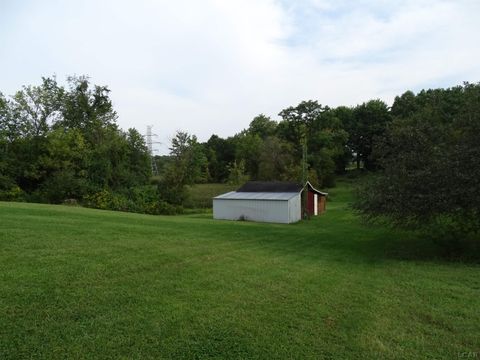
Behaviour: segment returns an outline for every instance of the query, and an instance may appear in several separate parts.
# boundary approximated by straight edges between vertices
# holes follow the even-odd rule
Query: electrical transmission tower
[[[154,175],[158,175],[158,171],[157,166],[155,159],[154,154],[153,144],[160,144],[160,142],[154,141],[153,142],[153,137],[157,137],[158,135],[152,133],[152,125],[148,125],[147,128],[146,141],[151,160],[151,166],[152,174]]]

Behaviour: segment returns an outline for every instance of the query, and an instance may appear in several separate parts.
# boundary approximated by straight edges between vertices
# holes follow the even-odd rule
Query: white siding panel
[[[214,219],[238,220],[243,219],[250,221],[268,222],[277,223],[290,223],[289,206],[290,201],[268,200],[245,200],[223,199],[213,199],[213,215]]]
[[[289,200],[289,222],[292,223],[296,222],[300,220],[301,220],[301,196],[302,195],[298,194],[299,195]]]

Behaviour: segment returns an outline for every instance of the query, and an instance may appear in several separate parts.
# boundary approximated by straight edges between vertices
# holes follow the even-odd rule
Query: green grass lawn
[[[314,220],[291,225],[279,225],[242,222],[213,221],[210,214],[167,217],[120,213],[71,207],[16,203],[0,203],[0,359],[126,358],[131,359],[163,358],[288,359],[455,359],[466,354],[480,356],[480,265],[443,261],[435,256],[437,249],[410,234],[363,226],[348,208],[349,189],[343,185],[329,191],[331,195],[326,214]]]

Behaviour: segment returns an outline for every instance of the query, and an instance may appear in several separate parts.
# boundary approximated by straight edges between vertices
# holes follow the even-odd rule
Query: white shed
[[[300,184],[280,182],[249,182],[237,190],[223,194],[213,198],[213,215],[214,219],[238,220],[245,220],[262,222],[281,223],[292,223],[301,220],[301,195],[303,187]]]

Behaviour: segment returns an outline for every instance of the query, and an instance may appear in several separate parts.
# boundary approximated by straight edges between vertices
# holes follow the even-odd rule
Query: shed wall
[[[213,215],[214,219],[238,220],[242,218],[251,221],[282,223],[290,223],[289,206],[290,201],[276,200],[249,200],[227,199],[213,199]]]
[[[301,220],[301,215],[302,217],[301,210],[302,206],[301,201],[301,194],[297,194],[299,195],[294,197],[289,200],[289,222],[292,223],[296,222]]]
[[[308,190],[307,193],[307,210],[306,208],[308,215],[312,216],[313,214],[314,216],[314,194],[313,192]]]

